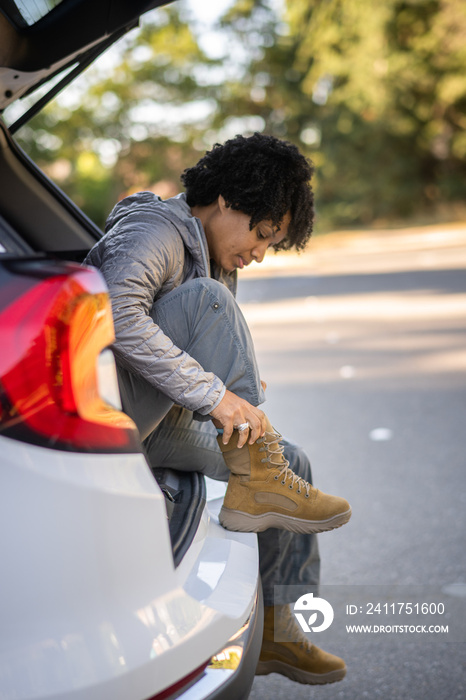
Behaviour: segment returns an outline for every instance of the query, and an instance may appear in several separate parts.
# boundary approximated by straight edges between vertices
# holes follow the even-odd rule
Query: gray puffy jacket
[[[228,286],[234,295],[236,291],[236,272],[229,274],[215,268],[211,269],[206,238],[200,220],[192,216],[184,194],[164,201],[148,191],[129,196],[117,204],[109,216],[106,227],[106,233],[88,254],[85,263],[99,268],[108,285],[112,306],[116,338],[113,348],[117,363],[132,373],[140,375],[179,405],[205,415],[218,405],[225,392],[223,382],[214,374],[206,371],[190,356],[176,347],[151,318],[150,313],[153,303],[184,282],[199,277],[214,277]]]

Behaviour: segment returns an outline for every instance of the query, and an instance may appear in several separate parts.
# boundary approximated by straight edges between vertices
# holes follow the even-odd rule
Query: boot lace
[[[284,447],[280,443],[282,436],[279,432],[265,432],[264,438],[259,438],[257,442],[262,441],[265,446],[260,448],[261,451],[266,451],[268,456],[262,459],[262,462],[267,463],[276,468],[281,468],[280,472],[273,477],[277,480],[282,477],[281,485],[285,485],[287,480],[291,480],[289,487],[292,490],[297,483],[297,493],[300,494],[302,490],[305,490],[305,497],[309,498],[311,485],[301,477],[294,473],[289,467],[289,462],[284,456]],[[278,457],[278,461],[273,461],[274,456]]]
[[[288,641],[299,644],[301,649],[305,650],[306,653],[311,653],[312,648],[312,644],[304,635],[290,610],[288,609],[283,612],[281,618],[281,624],[283,628],[283,634],[286,635]]]

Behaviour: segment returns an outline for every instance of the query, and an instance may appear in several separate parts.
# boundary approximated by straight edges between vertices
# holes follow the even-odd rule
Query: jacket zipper
[[[196,232],[200,246],[201,251],[204,265],[205,265],[206,277],[211,277],[210,270],[210,266],[208,263],[204,243],[197,219],[193,216],[193,221],[195,226]]]

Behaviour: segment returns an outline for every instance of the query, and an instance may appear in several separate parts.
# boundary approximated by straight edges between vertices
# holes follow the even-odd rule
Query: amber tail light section
[[[114,334],[110,303],[104,281],[96,270],[69,263],[34,261],[4,262],[0,272],[0,434],[38,445],[74,451],[113,452],[137,452],[141,450],[137,429],[129,417],[108,404],[99,393],[97,365],[100,352],[114,341]]]

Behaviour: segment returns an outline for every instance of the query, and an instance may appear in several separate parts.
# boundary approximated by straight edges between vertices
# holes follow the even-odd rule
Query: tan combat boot
[[[222,508],[219,515],[220,522],[226,529],[245,532],[259,532],[271,527],[279,528],[298,533],[316,533],[334,529],[346,523],[351,518],[351,507],[345,499],[323,493],[293,472],[283,454],[283,447],[280,443],[281,436],[274,430],[267,418],[267,428],[264,436],[251,445],[247,443],[241,448],[237,448],[238,432],[234,432],[228,444],[224,446],[219,435],[218,442],[226,463],[231,472]]]
[[[267,605],[264,609],[264,628],[262,646],[258,664],[255,675],[265,675],[271,673],[279,673],[296,682],[307,684],[323,684],[335,682],[343,679],[346,674],[346,666],[343,659],[319,649],[306,638],[296,623],[288,605],[275,607]],[[287,641],[274,641],[282,639]]]

